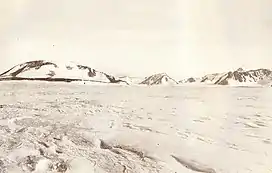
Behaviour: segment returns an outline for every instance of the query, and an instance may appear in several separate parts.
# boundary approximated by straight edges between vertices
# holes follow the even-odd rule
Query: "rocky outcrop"
[[[198,79],[191,77],[180,81],[178,82],[184,84],[187,83],[194,83],[198,81]]]
[[[64,64],[62,63],[57,63],[49,61],[41,60],[31,61],[17,65],[13,67],[4,73],[0,74],[0,81],[15,80],[28,80],[51,81],[64,82],[83,81],[95,82],[108,83],[124,83],[128,84],[125,80],[118,79],[111,75],[109,75],[103,72],[100,72],[94,69],[87,66],[73,63]]]
[[[192,83],[197,81],[193,78],[188,78],[186,82],[188,83]]]
[[[213,73],[215,74],[210,74],[206,75],[203,77],[202,78],[200,82],[203,83],[215,83],[215,81],[216,81],[222,76],[226,74],[224,73]]]
[[[42,66],[53,66],[54,68],[58,68],[58,67],[55,63],[43,61],[44,60],[39,60],[35,61],[30,61],[13,67],[7,71],[1,74],[0,73],[0,77],[7,77],[7,76],[11,77],[15,77],[22,73],[31,69],[39,70]]]
[[[178,82],[176,82],[173,78],[169,77],[166,73],[158,73],[160,74],[156,74],[146,78],[145,80],[140,83],[140,84],[153,85],[160,85],[164,84],[162,85],[173,84],[178,84]]]

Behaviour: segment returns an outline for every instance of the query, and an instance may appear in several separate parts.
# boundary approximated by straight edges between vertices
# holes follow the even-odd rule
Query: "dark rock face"
[[[191,77],[192,78],[186,79],[188,80],[185,82],[189,83],[193,83],[197,81],[195,79]]]
[[[93,70],[89,69],[88,76],[91,77],[95,77],[96,76],[96,72],[93,68]]]
[[[228,79],[232,78],[233,77],[233,73],[232,72],[228,72],[228,73],[220,77],[215,83],[215,84],[222,85],[228,85],[229,84]]]
[[[39,60],[35,61],[31,61],[21,64],[19,69],[14,72],[11,73],[10,76],[15,77],[19,74],[30,69],[35,68],[37,70],[41,68],[43,66],[49,65],[53,65],[56,69],[58,67],[57,65],[51,62],[47,62],[42,60]],[[16,65],[15,67],[14,67],[7,71],[1,74],[0,73],[0,77],[5,75],[9,73],[11,71],[17,67]]]
[[[230,83],[226,80],[224,80],[219,83],[217,84],[222,85],[228,85]]]
[[[207,75],[203,77],[202,78],[200,82],[205,82],[209,80],[214,80],[216,76],[221,75],[218,73],[213,73],[215,74]]]
[[[87,66],[79,65],[76,66],[81,70],[89,70],[88,75],[89,77],[93,77],[96,76],[96,71],[93,69]]]
[[[235,71],[242,72],[245,70],[243,68],[239,68]]]
[[[37,70],[41,68],[43,66],[49,65],[53,65],[55,68],[59,67],[55,64],[50,62],[46,62],[42,60],[37,60],[39,61],[34,61],[26,62],[24,67],[20,69],[13,73],[12,72],[12,76],[16,76],[21,73],[21,72],[26,71],[30,69],[35,68]]]
[[[66,66],[67,70],[72,70],[73,68],[74,67],[68,66]]]
[[[206,81],[207,80],[209,79],[207,77],[203,77],[201,81],[202,83]]]
[[[56,75],[56,73],[55,72],[51,70],[49,73],[50,74],[46,74],[51,77],[52,77]]]
[[[104,73],[104,74],[108,79],[108,81],[109,79],[111,83],[127,83],[125,84],[129,85],[126,81],[119,79],[115,79],[115,77]]]

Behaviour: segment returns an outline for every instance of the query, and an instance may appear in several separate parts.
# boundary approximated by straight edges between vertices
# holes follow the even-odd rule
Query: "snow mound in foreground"
[[[125,82],[103,72],[100,72],[87,66],[74,63],[70,62],[71,63],[58,63],[49,61],[41,60],[37,60],[35,61],[31,61],[20,64],[15,66],[9,70],[1,74],[0,75],[0,80],[34,80],[57,81],[64,81],[68,82],[77,81],[90,81],[95,82],[112,83],[116,83]]]
[[[158,73],[160,74],[156,74],[146,78],[145,80],[140,83],[140,84],[153,85],[169,85],[178,84],[178,82],[176,82],[173,78],[169,77],[166,73]]]

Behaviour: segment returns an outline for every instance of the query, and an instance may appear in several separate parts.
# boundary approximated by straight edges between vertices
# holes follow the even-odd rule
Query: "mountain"
[[[210,83],[220,85],[248,85],[255,84],[264,85],[270,83],[272,80],[272,71],[268,69],[262,69],[250,70],[246,71],[241,68],[237,69],[237,70],[224,73],[217,73],[204,76],[201,81],[203,83]]]
[[[176,82],[173,78],[169,77],[166,73],[158,73],[160,74],[156,74],[146,78],[145,80],[140,83],[140,84],[153,85],[167,85],[178,84],[178,82]]]
[[[4,73],[0,74],[0,81],[7,80],[29,80],[52,81],[62,81],[67,82],[80,81],[84,81],[106,83],[125,83],[127,82],[120,79],[117,79],[113,76],[107,74],[103,72],[100,72],[96,70],[84,65],[80,65],[72,62],[64,64],[65,63],[59,63],[43,60],[37,60],[35,61],[31,61],[20,64],[13,67]]]
[[[134,84],[157,85],[168,85],[179,84],[176,81],[165,73],[161,73],[150,76],[144,79],[126,76],[116,77],[103,72],[101,72],[85,65],[81,65],[71,62],[67,63],[42,60],[37,60],[35,61],[31,61],[20,64],[13,67],[0,75],[0,81],[13,80],[29,80],[52,81],[72,82],[76,81],[83,82],[116,83]],[[227,85],[239,86],[256,85],[272,85],[272,71],[268,69],[245,70],[241,68],[236,70],[223,73],[218,73],[210,74],[206,75],[201,78],[189,78],[179,81],[179,83],[187,84],[188,83],[200,83],[204,84]]]

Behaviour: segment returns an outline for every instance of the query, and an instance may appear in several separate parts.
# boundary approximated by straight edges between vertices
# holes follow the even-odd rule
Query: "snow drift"
[[[79,81],[85,81],[105,83],[127,83],[124,81],[116,78],[103,72],[100,72],[94,69],[84,65],[80,65],[75,63],[70,62],[65,64],[42,60],[35,61],[31,61],[20,64],[13,67],[4,73],[0,74],[0,81],[7,80],[33,80],[56,81],[62,81],[66,82]]]

